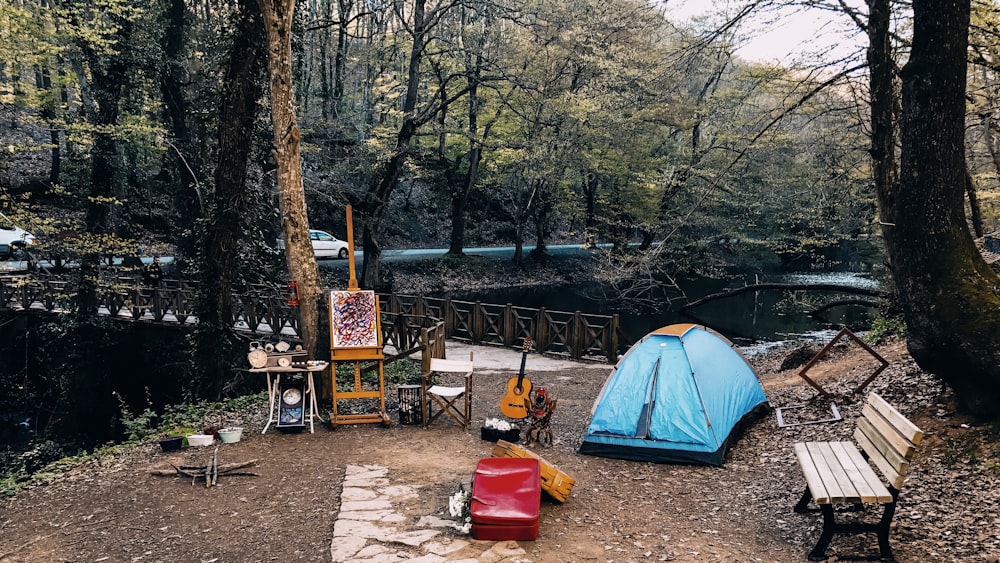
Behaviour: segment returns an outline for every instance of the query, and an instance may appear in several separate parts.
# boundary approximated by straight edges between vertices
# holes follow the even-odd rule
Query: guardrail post
[[[445,325],[445,338],[450,337],[454,332],[455,322],[451,299],[450,297],[445,299],[444,305],[445,309],[444,319]]]
[[[536,345],[536,351],[539,353],[543,353],[547,350],[548,343],[547,339],[548,331],[546,320],[546,309],[543,307],[538,309],[536,316],[535,331],[536,333],[534,338]]]
[[[484,327],[485,325],[483,317],[483,313],[480,300],[476,302],[473,308],[471,323],[471,338],[472,342],[477,344],[481,342],[484,331]]]
[[[611,325],[608,338],[610,342],[607,346],[606,351],[608,360],[610,364],[616,364],[618,359],[619,333],[619,314],[613,314],[611,321]]]
[[[572,327],[572,335],[568,335],[567,341],[572,343],[571,345],[570,356],[574,359],[578,359],[583,355],[584,347],[584,340],[582,315],[580,311],[576,311],[574,314],[574,319]]]
[[[503,316],[503,327],[502,344],[506,347],[513,346],[514,340],[516,336],[514,333],[514,320],[513,307],[511,303],[506,303]]]

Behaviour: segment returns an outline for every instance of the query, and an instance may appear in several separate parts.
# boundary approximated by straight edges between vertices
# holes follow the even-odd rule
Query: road
[[[382,260],[386,262],[396,262],[422,260],[441,257],[447,253],[448,249],[441,248],[433,249],[387,249],[382,251]],[[594,248],[612,248],[611,243],[604,243],[587,248],[579,244],[557,245],[547,245],[546,249],[549,253],[557,255],[566,255],[583,254],[592,252]],[[501,259],[513,257],[514,246],[506,246],[504,247],[475,247],[463,249],[466,255],[476,255]],[[330,267],[347,267],[347,261],[334,259],[322,259],[317,261],[323,266]],[[355,250],[355,260],[356,266],[360,267],[363,262],[363,253]],[[530,252],[536,247],[532,245],[525,245],[522,250],[526,253]]]
[[[422,260],[441,257],[447,253],[448,249],[444,248],[434,248],[432,249],[389,249],[383,250],[382,257],[383,262],[400,262]],[[513,245],[503,247],[481,247],[465,248],[464,253],[468,255],[476,255],[500,259],[513,257],[514,249]],[[583,254],[592,252],[594,248],[612,248],[611,243],[604,243],[585,249],[583,245],[575,244],[546,246],[547,251],[556,255],[566,255]],[[26,272],[29,262],[19,260],[1,260],[0,265],[0,273]],[[317,259],[318,264],[322,267],[333,268],[347,268],[349,263],[345,260],[330,258]],[[360,267],[363,263],[363,252],[355,250],[355,259],[356,267]],[[160,262],[165,265],[173,263],[173,257],[165,256],[160,258]],[[536,246],[526,245],[522,248],[525,253],[531,252]],[[152,262],[152,257],[142,257],[143,264]],[[43,266],[53,266],[47,260],[38,262]],[[116,264],[120,264],[121,259],[115,259]]]

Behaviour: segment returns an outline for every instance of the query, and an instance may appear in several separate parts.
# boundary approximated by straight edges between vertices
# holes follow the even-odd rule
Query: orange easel
[[[334,365],[331,370],[332,408],[329,421],[333,427],[344,424],[382,423],[387,426],[390,421],[385,409],[384,378],[384,358],[378,297],[372,292],[364,292],[359,289],[355,272],[352,208],[349,204],[346,209],[349,270],[348,291],[331,291],[329,295],[331,346],[331,360]],[[378,399],[378,412],[354,414],[338,414],[338,400]],[[353,391],[338,391],[336,379],[336,364],[351,361],[354,367]],[[373,361],[377,363],[378,375],[378,389],[363,391],[361,377],[363,361]],[[366,322],[361,324],[366,328],[358,334],[351,334],[344,338],[341,323],[348,315],[362,314]]]

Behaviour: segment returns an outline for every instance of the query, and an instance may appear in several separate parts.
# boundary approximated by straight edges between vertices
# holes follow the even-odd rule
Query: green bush
[[[906,327],[902,319],[898,317],[887,318],[880,315],[873,321],[871,329],[865,334],[863,340],[870,345],[878,345],[892,338],[905,338]]]

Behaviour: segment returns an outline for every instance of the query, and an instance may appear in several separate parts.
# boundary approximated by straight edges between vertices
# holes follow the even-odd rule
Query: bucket
[[[205,434],[195,434],[187,436],[189,446],[211,446],[215,438],[211,435]]]
[[[239,442],[242,436],[242,427],[231,427],[229,428],[223,428],[218,431],[218,435],[223,443],[234,443]]]

